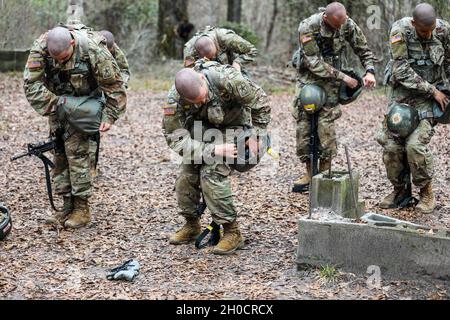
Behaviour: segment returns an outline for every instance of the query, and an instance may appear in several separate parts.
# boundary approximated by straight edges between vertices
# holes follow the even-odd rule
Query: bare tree
[[[273,0],[273,11],[269,26],[268,32],[267,33],[267,37],[266,42],[265,49],[267,52],[269,48],[271,43],[272,37],[276,19],[278,14],[278,2],[277,0]]]
[[[81,18],[84,16],[84,12],[83,5],[84,0],[68,0],[68,4],[67,15],[68,16],[67,21],[69,23],[76,23],[81,22]]]
[[[239,23],[241,22],[242,8],[242,0],[228,0],[227,19],[229,21]]]
[[[177,34],[177,30],[180,24],[188,21],[188,0],[173,0],[171,1],[159,0],[158,25],[158,42],[159,54],[163,59],[170,58],[179,58],[180,48],[180,40]]]

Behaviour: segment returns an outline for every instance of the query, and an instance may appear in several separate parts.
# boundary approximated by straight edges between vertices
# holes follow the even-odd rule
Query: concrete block
[[[369,266],[377,266],[381,268],[381,277],[397,279],[413,279],[419,276],[429,276],[444,280],[450,280],[450,229],[430,229],[423,226],[417,227],[406,222],[390,226],[377,226],[373,224],[362,224],[334,221],[319,221],[303,219],[299,223],[299,233],[298,238],[299,244],[296,261],[299,268],[305,265],[322,266],[328,264],[336,265],[345,271],[350,272],[365,274]]]
[[[358,210],[355,210],[351,188],[350,176],[347,171],[333,171],[331,178],[327,172],[322,173],[315,176],[312,181],[312,210],[321,208],[328,209],[345,218],[359,219],[364,213],[365,209],[365,205],[364,201],[358,201]],[[359,193],[359,174],[355,171],[353,175],[355,193],[357,198]]]

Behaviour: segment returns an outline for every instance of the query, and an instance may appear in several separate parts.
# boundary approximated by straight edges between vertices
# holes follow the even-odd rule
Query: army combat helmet
[[[441,107],[437,101],[434,101],[433,106],[433,114],[434,118],[438,123],[445,124],[449,124],[450,122],[450,102],[446,105],[444,111],[442,111]],[[450,96],[450,90],[445,88],[437,87],[437,89],[445,94],[445,95]]]
[[[10,232],[12,227],[11,218],[10,213],[9,215],[9,210],[1,204],[0,205],[0,240],[3,240]]]
[[[394,137],[406,139],[418,126],[420,121],[418,113],[416,109],[406,104],[394,103],[391,105],[387,116],[386,123],[388,129]]]
[[[341,105],[346,105],[356,100],[362,92],[364,84],[363,81],[362,77],[353,71],[341,71],[356,80],[358,81],[358,85],[356,88],[352,89],[349,87],[343,82],[341,82],[339,90],[339,96],[338,100]]]
[[[82,96],[78,97],[70,96],[62,96],[58,104],[57,114],[60,121],[66,121],[78,132],[89,135],[93,135],[98,133],[102,118],[102,112],[104,103],[104,99],[102,97]]]
[[[313,114],[321,110],[325,104],[327,100],[327,96],[325,90],[321,87],[317,85],[313,84],[307,84],[302,88],[299,96],[301,105],[308,114]]]
[[[256,131],[251,129],[245,129],[240,131],[235,138],[235,144],[237,147],[237,158],[233,160],[235,161],[229,166],[239,172],[246,172],[258,165],[260,161],[268,149],[269,139],[268,135],[257,135]],[[252,153],[246,144],[249,139],[257,139],[261,144],[258,154],[252,154]]]

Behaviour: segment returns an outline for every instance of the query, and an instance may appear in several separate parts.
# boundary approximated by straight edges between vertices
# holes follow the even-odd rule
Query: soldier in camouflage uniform
[[[129,80],[131,75],[129,65],[125,54],[117,44],[115,41],[114,35],[109,31],[103,30],[99,33],[105,37],[108,49],[116,61],[120,69],[121,75],[126,87],[128,87]]]
[[[128,88],[128,84],[131,76],[129,65],[126,57],[124,53],[120,48],[115,41],[114,35],[109,31],[103,30],[99,32],[106,40],[107,47],[110,52],[116,61],[119,67],[120,71],[125,87]],[[96,140],[91,140],[89,148],[90,158],[91,175],[94,179],[98,174],[97,161],[97,150],[98,144]]]
[[[376,139],[384,147],[383,158],[388,178],[394,187],[394,191],[390,194],[380,203],[380,207],[388,209],[393,207],[397,199],[402,197],[405,190],[405,182],[402,178],[406,162],[408,163],[413,182],[420,190],[420,201],[416,208],[420,213],[428,214],[434,211],[436,204],[432,188],[433,168],[433,156],[427,146],[434,134],[434,127],[437,123],[433,118],[432,105],[437,102],[443,109],[449,98],[436,88],[443,84],[448,86],[450,59],[450,24],[437,18],[434,8],[427,4],[421,4],[416,7],[413,17],[406,17],[394,23],[390,33],[390,47],[392,59],[388,65],[386,82],[391,85],[391,100],[400,103],[405,103],[418,110],[421,121],[417,128],[405,141],[395,138],[388,130],[385,122]]]
[[[327,100],[324,107],[319,111],[318,126],[320,163],[319,168],[321,172],[329,169],[332,157],[336,155],[337,145],[334,121],[342,115],[338,100],[340,86],[342,82],[351,88],[358,87],[358,82],[341,71],[344,65],[346,48],[350,46],[359,58],[366,71],[364,79],[364,85],[369,88],[375,87],[376,83],[374,75],[374,55],[369,48],[365,37],[361,30],[353,20],[348,18],[345,7],[339,3],[332,3],[322,12],[317,13],[300,23],[299,28],[300,55],[298,67],[299,72],[296,97],[293,108],[293,115],[297,122],[297,154],[302,162],[306,164],[307,174],[294,183],[294,189],[304,190],[310,183],[311,167],[309,158],[310,120],[311,115],[307,114],[300,105],[300,93],[305,84],[313,84],[321,86],[327,92]]]
[[[244,241],[236,221],[237,215],[229,178],[232,170],[222,157],[236,158],[237,150],[234,142],[235,132],[228,132],[227,129],[239,129],[250,127],[263,135],[270,121],[270,109],[267,96],[261,88],[246,78],[233,67],[206,60],[198,60],[193,69],[184,69],[176,75],[175,90],[180,94],[175,96],[169,94],[168,103],[164,108],[164,119],[163,124],[164,134],[171,149],[183,156],[183,163],[181,167],[181,174],[176,183],[176,193],[181,215],[187,220],[183,228],[170,238],[170,244],[185,244],[195,239],[201,233],[200,220],[196,212],[200,203],[201,193],[216,223],[224,226],[224,236],[212,252],[216,254],[229,254],[241,247]],[[226,137],[220,142],[216,140],[211,143],[203,141],[202,132],[209,129],[216,129]],[[255,153],[258,152],[258,143],[251,139],[248,147]],[[200,137],[195,137],[194,121],[200,121]],[[220,157],[212,161],[205,161],[204,157]],[[196,162],[192,162],[191,155]]]
[[[212,61],[216,61],[222,64],[227,64],[231,65],[241,72],[241,67],[249,63],[254,62],[258,52],[254,45],[244,39],[233,31],[228,29],[212,27],[206,27],[206,29],[198,33],[189,41],[185,44],[184,55],[184,63],[185,67],[193,66],[194,62],[201,58],[206,58]]]
[[[58,214],[50,221],[63,223],[66,228],[79,228],[89,223],[91,218],[88,200],[92,193],[92,185],[89,167],[89,137],[72,129],[66,122],[60,122],[56,115],[56,110],[64,100],[64,96],[97,96],[101,98],[102,92],[106,99],[106,104],[103,110],[101,132],[107,132],[125,109],[126,103],[126,96],[118,65],[107,49],[105,39],[84,28],[68,27],[59,26],[42,35],[36,40],[31,49],[24,72],[24,88],[27,99],[31,105],[40,115],[48,117],[51,136],[61,127],[67,134],[63,153],[55,154],[54,160],[56,167],[53,172],[56,193],[64,198],[64,212]]]

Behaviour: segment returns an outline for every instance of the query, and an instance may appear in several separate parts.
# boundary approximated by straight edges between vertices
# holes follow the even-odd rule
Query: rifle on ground
[[[10,161],[15,161],[24,157],[29,156],[34,156],[38,158],[43,162],[45,171],[47,192],[51,206],[55,211],[62,211],[55,208],[52,191],[50,172],[50,170],[55,168],[54,164],[44,153],[54,150],[56,154],[64,152],[64,131],[61,129],[57,129],[55,133],[52,136],[49,141],[44,141],[36,143],[32,143],[28,144],[27,148],[27,152],[11,157]]]

